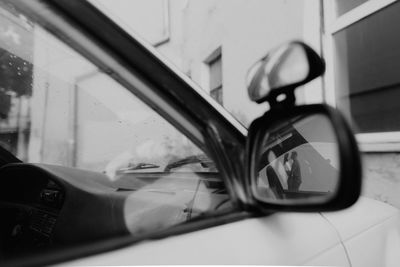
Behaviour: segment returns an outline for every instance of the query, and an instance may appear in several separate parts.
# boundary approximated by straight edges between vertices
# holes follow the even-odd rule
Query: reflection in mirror
[[[265,135],[263,139],[262,146],[256,156],[256,183],[255,194],[258,199],[278,204],[284,202],[307,203],[316,201],[321,202],[321,198],[327,200],[334,196],[338,186],[340,173],[338,144],[336,136],[330,120],[325,116],[321,114],[312,114],[314,115],[299,116],[288,119],[272,128]]]

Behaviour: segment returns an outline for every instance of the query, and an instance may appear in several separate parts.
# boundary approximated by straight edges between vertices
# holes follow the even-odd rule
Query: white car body
[[[167,238],[160,240],[144,241],[135,245],[102,254],[64,263],[58,266],[121,265],[164,265],[198,264],[205,265],[210,264],[231,265],[242,264],[267,265],[358,266],[397,266],[400,261],[400,214],[399,210],[387,204],[363,197],[353,206],[345,211],[317,213],[277,213],[260,218],[253,218]]]

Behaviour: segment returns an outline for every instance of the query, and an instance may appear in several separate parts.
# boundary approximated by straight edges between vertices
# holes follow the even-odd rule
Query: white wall
[[[294,39],[300,39],[303,34],[303,26],[302,17],[303,3],[299,1],[288,1],[238,0],[220,1],[208,0],[206,1],[191,1],[185,9],[183,51],[186,71],[190,71],[192,78],[207,90],[207,77],[208,73],[203,61],[216,49],[221,46],[222,50],[223,78],[223,98],[224,106],[230,111],[244,118],[248,122],[266,110],[265,104],[260,106],[252,103],[248,99],[245,80],[248,69],[254,62],[263,56],[271,49],[284,42]]]
[[[210,54],[220,47],[222,51],[223,79],[223,103],[226,108],[247,124],[266,110],[266,104],[258,105],[253,103],[248,99],[245,80],[247,72],[251,65],[273,48],[285,42],[292,40],[304,40],[318,51],[320,46],[320,24],[319,1],[276,1],[254,0],[205,0],[201,1],[188,1],[182,10],[183,36],[179,39],[171,38],[169,48],[180,44],[182,53],[183,63],[182,70],[190,75],[192,79],[208,91],[208,69],[205,61]],[[306,94],[302,91],[298,96],[299,102],[322,102],[322,85],[320,80],[307,87]],[[170,32],[178,31],[181,29],[172,27]]]
[[[318,0],[285,0],[279,1],[257,0],[179,0],[137,1],[120,0],[116,1],[98,0],[91,0],[127,30],[135,32],[151,43],[155,43],[153,36],[163,36],[163,29],[168,29],[169,41],[156,47],[160,52],[174,64],[208,92],[208,69],[205,61],[209,55],[219,47],[222,47],[223,75],[223,101],[226,108],[247,123],[264,112],[268,106],[255,104],[249,101],[247,94],[245,79],[247,71],[252,64],[276,46],[291,40],[304,40],[319,52],[320,48],[320,13]],[[322,82],[318,80],[310,85],[304,90],[298,93],[299,102],[322,102]],[[132,18],[139,9],[142,16],[152,19],[142,21]],[[159,8],[168,3],[167,13],[160,15]],[[158,5],[153,11],[148,7]],[[159,27],[162,20],[166,27]],[[121,10],[132,10],[132,12],[121,12]],[[165,14],[169,15],[165,21]]]

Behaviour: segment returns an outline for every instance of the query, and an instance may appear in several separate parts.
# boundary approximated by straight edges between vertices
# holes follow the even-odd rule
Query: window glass
[[[29,122],[28,118],[29,100],[32,95],[33,71],[32,61],[34,52],[33,47],[33,25],[24,17],[19,17],[15,11],[8,12],[0,8],[0,92],[0,143],[3,147],[25,159],[27,151],[23,148],[26,147],[29,134]]]
[[[223,101],[223,96],[222,91],[223,93],[222,76],[222,57],[220,54],[218,57],[213,60],[209,63],[210,73],[210,94],[216,101],[222,105]]]
[[[222,87],[217,87],[219,88],[216,88],[210,91],[211,98],[212,96],[218,103],[222,105],[223,103],[223,94]]]
[[[130,234],[135,235],[172,226],[205,214],[231,208],[225,186],[213,161],[187,138],[152,109],[142,102],[133,94],[72,49],[10,6],[0,6],[0,145],[14,154],[25,162],[54,164],[74,168],[89,170],[91,174],[78,176],[82,180],[88,179],[95,183],[97,178],[108,178],[107,188],[98,195],[118,194],[118,200],[112,199],[115,203],[114,212],[121,211],[124,222],[116,232],[120,233],[126,228]],[[78,217],[62,218],[66,223],[70,220],[81,220],[81,225],[96,225],[98,221],[91,221],[91,216]],[[45,194],[52,194],[55,187],[53,183]],[[26,208],[36,210],[41,207],[29,207],[30,203],[25,203]],[[113,218],[105,217],[100,220],[117,220],[114,213]],[[35,238],[33,235],[23,236],[28,240]],[[0,194],[0,209],[4,203]],[[84,203],[74,203],[76,209]],[[89,227],[82,235],[90,233]],[[92,215],[102,211],[92,211]],[[69,199],[69,203],[73,203],[74,199]],[[69,245],[68,240],[62,244]],[[68,198],[68,191],[64,194]],[[67,238],[73,239],[72,235]]]
[[[359,6],[364,3],[368,1],[369,0],[335,0],[336,6],[336,15],[339,16],[340,16]]]
[[[348,27],[333,35],[336,50],[335,73],[337,105],[352,119],[357,128],[358,132],[384,132],[400,130],[400,106],[398,102],[400,98],[400,37],[395,26],[400,23],[400,3],[398,2]]]

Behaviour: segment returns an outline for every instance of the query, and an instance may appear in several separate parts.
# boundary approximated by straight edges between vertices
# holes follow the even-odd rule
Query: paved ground
[[[377,153],[373,154],[363,154],[363,190],[362,194],[368,197],[379,200],[383,202],[388,203],[400,209],[400,154],[396,153]]]

